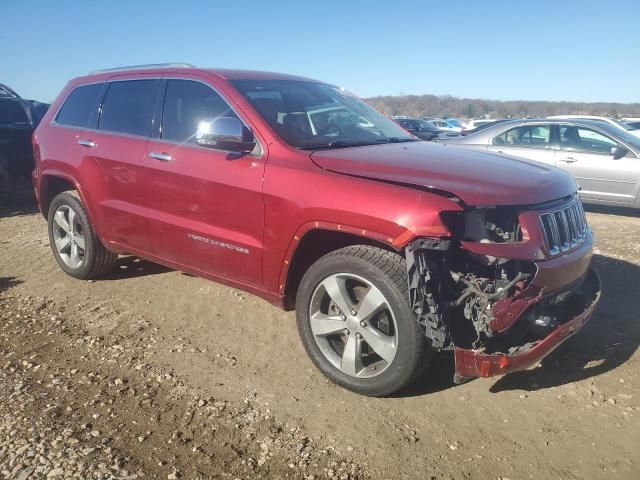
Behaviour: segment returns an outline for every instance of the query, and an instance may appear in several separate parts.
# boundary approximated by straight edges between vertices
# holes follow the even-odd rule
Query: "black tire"
[[[105,248],[96,234],[91,224],[85,208],[77,192],[73,191],[65,191],[55,196],[50,205],[48,215],[48,227],[49,241],[55,258],[61,269],[69,275],[79,279],[93,279],[104,275],[111,271],[117,262],[118,256]],[[54,217],[60,207],[69,207],[75,214],[84,238],[84,254],[80,264],[76,267],[72,267],[64,261],[55,244],[54,231],[55,226]]]
[[[368,396],[387,396],[406,386],[420,375],[433,353],[432,349],[414,316],[409,304],[406,264],[404,258],[396,253],[372,246],[357,245],[343,248],[325,255],[315,262],[303,276],[296,298],[296,312],[298,329],[303,345],[316,367],[333,382],[351,391]],[[325,279],[340,273],[351,274],[365,279],[382,293],[395,319],[396,354],[381,373],[369,378],[361,378],[347,374],[330,362],[318,344],[311,327],[311,311],[314,292]]]

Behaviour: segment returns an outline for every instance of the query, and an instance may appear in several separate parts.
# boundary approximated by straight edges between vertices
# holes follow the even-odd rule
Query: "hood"
[[[525,205],[542,203],[555,200],[576,192],[576,182],[570,175],[555,167],[511,157],[428,142],[412,142],[316,151],[310,155],[315,164],[324,169],[343,174],[446,191],[458,197],[465,203],[472,206]]]

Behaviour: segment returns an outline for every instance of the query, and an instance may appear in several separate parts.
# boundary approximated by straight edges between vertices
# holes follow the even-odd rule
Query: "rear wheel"
[[[409,306],[406,266],[402,257],[392,252],[369,246],[350,246],[325,255],[310,267],[303,277],[298,293],[296,305],[298,328],[305,349],[314,363],[329,379],[348,389],[365,395],[378,396],[388,395],[410,383],[424,368],[431,350]]]
[[[110,252],[103,246],[92,227],[85,209],[77,193],[73,191],[59,193],[51,202],[48,215],[48,223],[49,239],[54,256],[59,265],[67,274],[80,279],[89,279],[101,276],[109,272],[117,262],[117,255]]]

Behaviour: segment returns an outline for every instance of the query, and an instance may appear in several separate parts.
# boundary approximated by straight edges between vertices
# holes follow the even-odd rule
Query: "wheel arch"
[[[41,212],[45,219],[48,219],[49,208],[53,198],[60,193],[71,190],[77,191],[84,206],[94,229],[101,240],[103,239],[102,232],[98,221],[96,222],[94,210],[88,195],[77,180],[71,175],[66,172],[57,170],[45,171],[41,173],[38,184],[38,198]]]
[[[57,195],[65,191],[73,190],[80,191],[74,179],[60,172],[55,173],[45,174],[41,176],[39,188],[39,196],[41,212],[45,219],[48,218],[49,207],[53,199]]]
[[[374,246],[403,255],[404,251],[393,246],[392,239],[365,230],[339,225],[322,224],[315,221],[310,227],[301,229],[302,231],[295,235],[286,257],[283,263],[280,278],[280,290],[283,297],[283,305],[286,310],[292,310],[295,305],[295,299],[300,282],[306,270],[323,255],[350,245],[367,245]]]

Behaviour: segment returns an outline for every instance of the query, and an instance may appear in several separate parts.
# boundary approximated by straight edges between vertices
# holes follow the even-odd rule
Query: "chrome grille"
[[[544,213],[540,215],[540,219],[549,254],[554,255],[564,252],[576,247],[584,241],[587,235],[588,228],[584,211],[581,203],[578,199],[573,201],[553,211]]]

